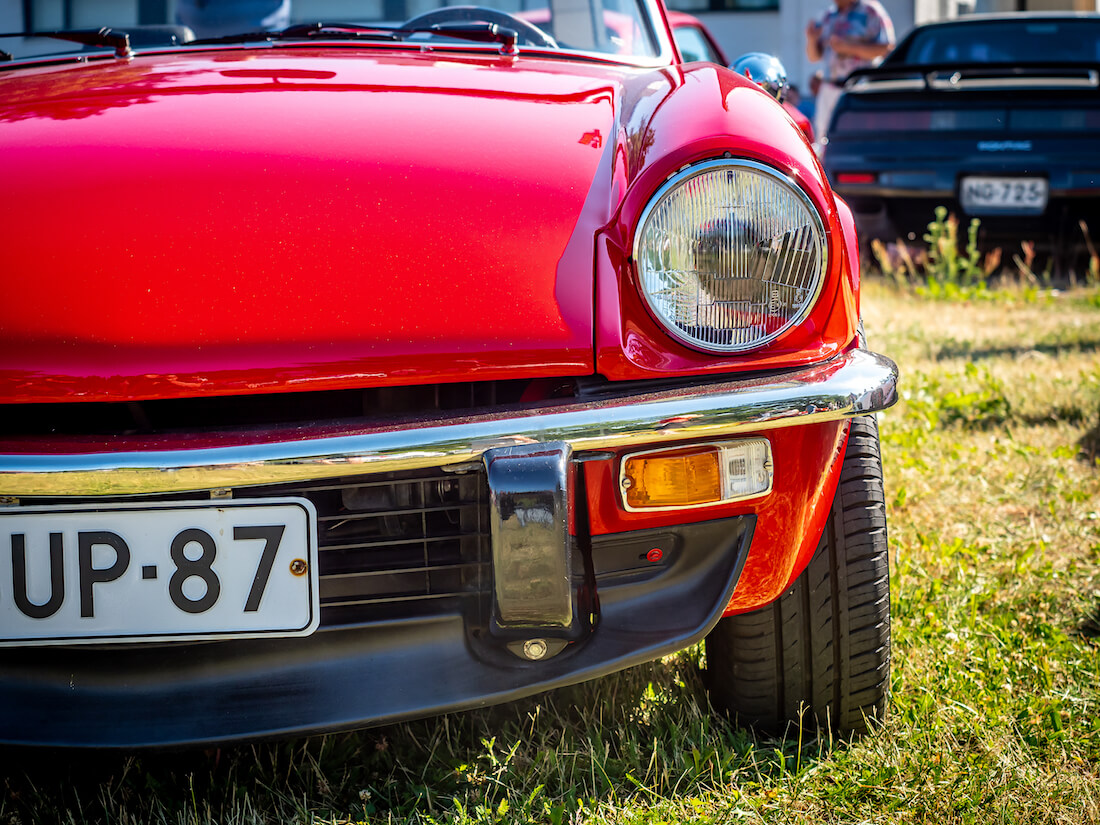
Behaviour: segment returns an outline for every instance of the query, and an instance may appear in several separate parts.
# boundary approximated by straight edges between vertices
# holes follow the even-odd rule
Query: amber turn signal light
[[[766,439],[756,438],[647,451],[625,456],[620,467],[620,481],[625,509],[629,511],[660,509],[676,509],[697,507],[761,495],[771,490],[773,473],[770,444]]]
[[[627,506],[631,508],[690,506],[720,501],[722,497],[719,467],[719,450],[711,445],[635,456],[625,459],[622,472],[624,490]]]

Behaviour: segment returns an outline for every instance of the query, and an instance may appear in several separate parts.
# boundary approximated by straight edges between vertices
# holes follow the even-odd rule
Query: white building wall
[[[72,0],[71,6],[72,22],[73,28],[87,28],[103,26],[119,26],[132,25],[138,21],[138,5],[137,0]]]

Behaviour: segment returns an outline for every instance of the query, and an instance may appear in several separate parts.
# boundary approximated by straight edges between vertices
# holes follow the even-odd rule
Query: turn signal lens
[[[627,507],[638,508],[680,506],[690,506],[721,501],[719,450],[711,446],[629,457],[624,462],[623,475]]]
[[[629,511],[655,509],[674,509],[696,507],[757,496],[770,492],[774,473],[768,439],[757,438],[648,451],[623,457],[620,473],[620,483],[623,491],[625,508]]]

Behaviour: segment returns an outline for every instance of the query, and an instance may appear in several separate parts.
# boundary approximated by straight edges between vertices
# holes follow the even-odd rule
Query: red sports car
[[[654,659],[707,639],[707,680],[715,705],[745,723],[780,729],[804,711],[840,732],[860,731],[882,714],[889,680],[889,612],[886,529],[875,414],[895,402],[896,366],[864,347],[859,316],[860,274],[851,211],[833,195],[805,138],[762,89],[719,64],[680,64],[662,6],[655,0],[594,0],[585,8],[552,0],[539,22],[492,7],[442,7],[402,16],[400,0],[383,6],[397,21],[331,21],[204,39],[174,27],[58,32],[48,39],[0,38],[0,147],[6,177],[0,217],[0,703],[0,742],[46,745],[131,747],[204,743],[347,729],[512,699]]]

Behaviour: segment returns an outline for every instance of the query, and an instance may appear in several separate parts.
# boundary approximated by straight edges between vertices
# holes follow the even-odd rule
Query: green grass
[[[1100,382],[1100,304],[1095,290],[1048,296],[1003,294],[995,301],[929,301],[871,282],[863,300],[871,347],[895,357],[902,369],[903,400],[880,419],[890,516],[894,650],[892,700],[883,729],[855,743],[836,742],[807,729],[780,739],[759,738],[712,715],[699,679],[700,650],[520,703],[356,734],[218,750],[136,756],[13,752],[1,753],[0,823],[346,823],[738,823],[1100,823]]]
[[[1040,251],[1034,242],[1025,241],[991,248],[978,242],[981,220],[973,217],[965,226],[944,206],[935,207],[920,242],[913,244],[900,240],[889,244],[874,238],[870,244],[871,260],[865,267],[877,269],[893,286],[927,299],[952,302],[1040,300],[1053,286],[1068,286],[1075,291],[1080,284],[1092,288],[1100,286],[1100,258],[1085,222],[1079,221],[1080,234],[1071,233],[1063,248]],[[1094,306],[1097,299],[1094,290],[1089,297]]]

